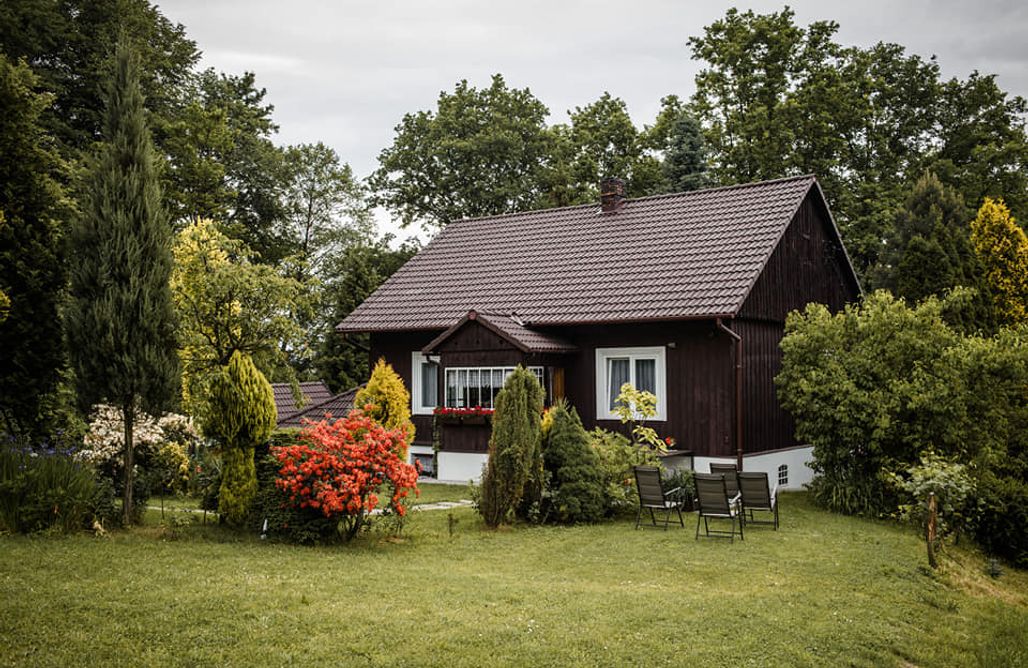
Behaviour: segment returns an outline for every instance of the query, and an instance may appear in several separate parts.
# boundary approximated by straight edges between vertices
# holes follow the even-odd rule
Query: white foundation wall
[[[483,453],[470,453],[448,452],[440,451],[438,455],[438,466],[437,479],[441,481],[465,482],[470,481],[479,482],[482,474],[482,470],[487,461],[487,455]]]
[[[808,465],[812,458],[812,446],[806,446],[756,454],[744,455],[743,470],[747,471],[766,472],[770,483],[772,487],[777,483],[779,467],[783,465],[788,466],[788,484],[780,485],[780,489],[799,490],[813,479],[813,471]],[[721,463],[732,464],[736,463],[736,458],[716,457],[703,457],[697,456],[694,460],[694,470],[701,473],[708,473],[710,463]]]

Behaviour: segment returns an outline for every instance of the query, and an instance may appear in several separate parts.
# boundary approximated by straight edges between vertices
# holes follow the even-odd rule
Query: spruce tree
[[[702,129],[696,118],[684,111],[675,122],[669,136],[663,164],[663,168],[668,192],[682,192],[695,190],[706,186],[709,181],[706,163],[706,152]]]
[[[58,305],[63,296],[66,274],[61,237],[69,209],[58,180],[63,168],[49,137],[43,131],[41,118],[48,106],[48,97],[36,91],[38,81],[25,64],[14,64],[0,53],[0,234],[0,369],[0,422],[5,423],[0,428],[36,434],[47,429],[46,416],[41,415],[40,405],[44,398],[55,390],[64,360],[62,328]]]
[[[496,400],[496,406],[492,421],[492,432],[489,444],[489,457],[482,480],[479,510],[488,526],[495,527],[505,521],[522,500],[526,485],[531,479],[541,451],[541,416],[543,405],[543,391],[534,373],[519,366],[507,379]],[[537,464],[541,470],[541,460]]]
[[[116,48],[112,78],[107,89],[102,154],[94,164],[83,210],[72,231],[71,298],[67,315],[69,349],[76,374],[80,402],[87,406],[102,402],[118,406],[122,410],[125,432],[125,473],[123,497],[123,515],[126,525],[132,522],[134,454],[133,425],[138,409],[157,414],[166,408],[176,394],[178,378],[174,315],[169,283],[172,263],[170,226],[162,208],[150,136],[147,129],[138,72],[138,59],[122,39]]]
[[[991,309],[989,305],[989,288],[984,279],[984,272],[971,244],[967,221],[970,217],[959,192],[943,184],[933,173],[926,173],[917,181],[895,219],[894,234],[883,257],[884,262],[877,275],[880,283],[913,305],[933,295],[940,296],[958,286],[973,288],[977,293],[961,312],[952,315],[952,324],[970,332],[992,329]]]
[[[257,482],[254,455],[256,446],[267,441],[275,427],[277,416],[272,387],[263,374],[255,366],[251,357],[236,350],[228,363],[211,383],[207,415],[203,416],[203,430],[205,435],[216,440],[220,445],[222,460],[222,477],[219,495],[219,512],[224,521],[234,525],[245,523],[257,491]]]

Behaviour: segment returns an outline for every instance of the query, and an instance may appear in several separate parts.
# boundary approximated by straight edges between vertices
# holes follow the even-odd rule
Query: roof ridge
[[[669,193],[660,193],[638,197],[626,197],[625,204],[643,201],[665,198],[694,196],[694,195],[782,183],[790,181],[809,180],[816,181],[816,174],[809,173],[801,175],[792,176],[698,189],[690,191],[681,191]],[[596,202],[558,207],[551,207],[536,209],[528,209],[514,212],[462,218],[448,223],[433,240],[444,233],[447,229],[453,225],[466,222],[478,222],[496,219],[508,219],[521,216],[586,208],[600,208],[600,204]]]

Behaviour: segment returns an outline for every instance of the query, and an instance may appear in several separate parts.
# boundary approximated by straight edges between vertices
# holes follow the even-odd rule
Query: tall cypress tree
[[[48,97],[35,91],[38,81],[26,65],[12,63],[0,53],[0,324],[0,411],[6,428],[31,433],[42,431],[40,404],[43,397],[54,391],[64,359],[61,323],[58,309],[66,279],[65,265],[61,252],[61,235],[69,209],[57,179],[63,166],[53,147],[53,140],[43,132],[41,118],[48,105]]]
[[[154,413],[164,410],[176,394],[178,375],[173,309],[169,281],[172,265],[170,224],[162,207],[150,136],[146,124],[138,71],[138,58],[122,39],[116,49],[113,75],[107,90],[102,156],[94,164],[83,212],[72,230],[71,302],[67,313],[69,348],[77,377],[80,402],[88,406],[103,401],[121,408],[125,431],[125,467],[123,514],[126,525],[132,521],[133,459],[133,422],[139,408]]]

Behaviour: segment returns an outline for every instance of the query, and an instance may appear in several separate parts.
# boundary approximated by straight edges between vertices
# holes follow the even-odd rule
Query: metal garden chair
[[[707,537],[728,537],[733,541],[736,533],[744,540],[742,511],[739,494],[730,495],[727,488],[726,476],[722,474],[709,474],[695,473],[698,514],[696,532],[696,539],[699,539],[700,525],[702,521]],[[710,530],[709,519],[726,519],[731,521],[731,530]]]
[[[680,488],[664,491],[661,484],[660,469],[652,466],[636,466],[634,469],[640,505],[635,528],[639,528],[644,510],[648,510],[654,527],[658,526],[655,516],[654,511],[661,511],[665,512],[664,529],[667,530],[672,512],[677,512],[680,524],[684,529],[684,522],[681,512],[681,502],[671,498]]]
[[[779,514],[777,500],[777,484],[771,489],[767,472],[739,472],[737,476],[741,494],[742,507],[747,524],[763,524],[772,525],[776,531],[779,526]],[[754,511],[762,511],[771,513],[773,517],[768,520],[754,520]]]

